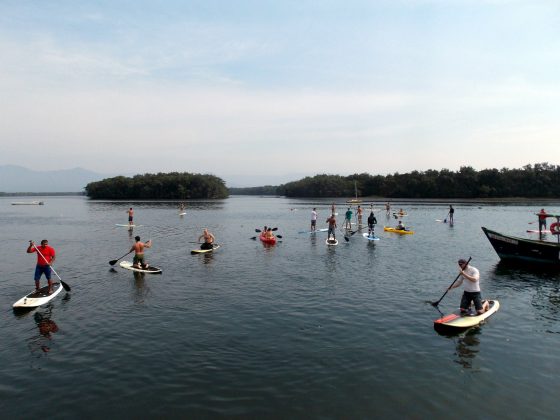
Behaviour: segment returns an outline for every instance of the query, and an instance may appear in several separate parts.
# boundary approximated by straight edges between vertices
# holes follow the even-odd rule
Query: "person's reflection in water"
[[[134,302],[140,304],[144,303],[148,293],[150,289],[146,286],[145,277],[145,273],[133,271],[134,279]]]
[[[210,264],[213,260],[213,256],[214,258],[213,252],[210,252],[203,254],[203,264]]]
[[[59,331],[57,324],[51,319],[52,313],[52,306],[48,306],[46,312],[41,312],[37,311],[34,315],[34,320],[38,328],[40,335],[38,336],[32,337],[30,344],[30,349],[33,354],[36,350],[40,350],[44,353],[48,353],[51,349],[50,344],[53,334]]]
[[[474,360],[479,351],[478,347],[480,343],[478,337],[480,330],[479,328],[473,328],[466,332],[464,336],[458,337],[456,341],[456,354],[458,358],[455,362],[461,365],[465,369],[472,369]]]

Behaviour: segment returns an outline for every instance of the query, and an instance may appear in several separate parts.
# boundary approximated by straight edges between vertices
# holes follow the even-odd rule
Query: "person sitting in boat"
[[[271,239],[275,238],[275,237],[272,231],[272,228],[268,228],[265,233],[265,235],[264,235],[266,239]]]
[[[375,236],[374,235],[374,228],[376,223],[377,225],[377,220],[374,215],[373,211],[372,210],[367,220],[368,226],[368,235],[371,237]]]
[[[399,220],[398,225],[394,228],[397,230],[407,230],[405,226],[402,221],[403,220]]]
[[[146,269],[150,266],[145,262],[144,257],[144,248],[151,248],[152,243],[150,239],[145,243],[141,242],[140,236],[135,236],[135,243],[130,250],[130,252],[134,251],[135,253],[133,260],[133,267],[137,268]]]
[[[203,239],[205,240],[204,241],[201,245],[200,249],[204,250],[207,249],[212,249],[215,239],[214,235],[210,232],[209,232],[207,228],[204,228],[203,231],[202,235],[199,236],[198,241],[199,242]]]
[[[481,301],[480,279],[479,270],[473,266],[469,265],[467,261],[463,259],[459,259],[458,264],[460,268],[460,280],[451,285],[448,290],[459,287],[464,283],[464,292],[461,300],[460,309],[462,313],[468,313],[472,301],[478,314],[482,314],[489,309],[489,303],[487,300]]]

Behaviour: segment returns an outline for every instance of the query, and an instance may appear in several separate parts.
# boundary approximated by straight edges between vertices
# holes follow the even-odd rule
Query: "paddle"
[[[443,221],[443,223],[447,223],[447,217],[448,217],[450,213],[448,213],[445,217]]]
[[[132,252],[134,251],[130,251],[128,252],[122,256],[117,259],[116,259],[109,261],[110,266],[111,265],[115,265],[117,262],[118,261],[128,255]]]
[[[259,233],[262,232],[260,229],[255,229],[255,232]],[[279,229],[276,227],[274,228],[272,228],[271,231],[276,231]]]
[[[435,302],[431,302],[431,305],[435,307],[437,307],[441,301],[443,299],[450,289],[455,283],[459,278],[461,275],[461,273],[459,273],[455,279],[447,289],[445,292],[439,300]],[[472,258],[473,257],[469,257],[468,261],[466,262],[465,267],[468,265]]]
[[[276,235],[276,238],[281,238],[279,239],[283,238],[282,235]],[[254,237],[249,238],[249,239],[254,240],[258,239],[257,238],[256,236]]]
[[[51,269],[58,278],[60,281],[64,289],[69,292],[71,290],[70,286],[63,281],[53,267],[49,264],[49,265]],[[42,254],[36,246],[34,243],[33,246],[40,256],[46,261],[45,257]]]

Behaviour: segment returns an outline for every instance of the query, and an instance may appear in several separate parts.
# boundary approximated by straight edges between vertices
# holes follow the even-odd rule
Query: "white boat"
[[[44,202],[42,201],[31,201],[27,202],[12,202],[11,205],[44,205]]]

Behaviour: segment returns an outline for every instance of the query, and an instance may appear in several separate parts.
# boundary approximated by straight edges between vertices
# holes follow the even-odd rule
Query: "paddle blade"
[[[440,301],[436,301],[438,302],[430,302],[432,306],[437,307],[439,305]]]
[[[273,230],[271,231],[276,231],[279,229],[276,227],[271,229]]]
[[[114,265],[115,265],[118,260],[114,259],[116,260],[113,260],[109,261],[109,264],[113,266]]]
[[[256,240],[256,237],[250,237],[252,238],[248,238],[252,240]]]
[[[255,232],[259,233],[262,231],[259,229],[255,229]]]
[[[61,283],[63,288],[68,292],[72,290],[71,289],[70,286],[66,283],[64,281],[60,280]]]
[[[282,237],[283,239],[282,235],[276,235],[276,237],[281,239]]]
[[[344,236],[345,241],[349,242],[350,239],[346,236]]]

